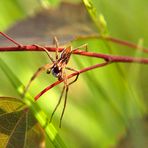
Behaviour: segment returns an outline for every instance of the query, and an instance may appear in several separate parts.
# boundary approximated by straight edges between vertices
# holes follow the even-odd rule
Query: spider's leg
[[[69,67],[64,67],[68,70],[72,70],[70,71],[78,72],[78,74],[77,74],[75,79],[71,82],[67,85],[70,85],[75,82],[76,82],[79,76],[79,72],[78,71],[74,69]]]
[[[82,45],[71,51],[74,52],[76,50],[81,49],[85,49],[86,53],[88,50],[88,44],[86,43]]]
[[[55,112],[56,112],[57,109],[61,102],[62,97],[64,93],[65,88],[65,84],[63,88],[59,99],[58,102],[51,115],[49,122],[51,122]]]
[[[69,85],[65,84],[66,89],[65,96],[63,109],[61,114],[59,127],[61,128],[62,120],[65,110],[67,102],[67,97],[68,93]]]
[[[62,91],[58,102],[53,111],[51,115],[49,123],[50,122],[51,122],[54,114],[56,111],[61,102],[65,89],[67,85],[67,81],[66,74],[63,70],[62,72],[62,76],[61,77],[64,81],[64,85]]]
[[[22,47],[22,45],[18,43],[10,37],[4,33],[2,32],[0,32],[1,35],[3,36],[16,45],[20,47]]]
[[[56,48],[55,57],[57,61],[58,58],[58,52],[59,44],[58,40],[56,36],[54,36],[53,40],[53,44],[55,44]]]
[[[66,90],[65,95],[64,106],[63,107],[62,114],[61,114],[59,127],[61,128],[62,120],[65,110],[67,102],[67,98],[68,94],[69,86],[72,84],[78,79],[79,73],[78,73],[76,77],[73,81],[68,84],[67,83],[67,78],[65,82],[66,82],[65,84],[64,82]],[[72,71],[78,72],[78,71],[72,68],[66,67],[65,68]]]
[[[53,63],[54,61],[54,60],[50,54],[50,52],[44,47],[36,44],[32,45],[35,46],[44,50],[47,54],[49,58]]]
[[[31,84],[35,78],[36,78],[44,71],[51,68],[53,64],[47,64],[39,68],[38,69],[31,78],[24,90],[23,94],[22,95],[23,98],[25,94],[28,90]]]

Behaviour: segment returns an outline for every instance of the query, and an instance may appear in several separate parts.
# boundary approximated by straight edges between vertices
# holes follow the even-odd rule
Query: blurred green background
[[[61,129],[58,129],[59,120],[63,103],[60,106],[54,117],[53,122],[65,144],[70,148],[83,147],[98,147],[102,148],[115,147],[133,148],[146,147],[148,138],[146,129],[148,125],[147,120],[147,99],[148,95],[147,91],[148,87],[147,75],[148,69],[148,65],[128,64],[113,64],[108,66],[90,71],[81,75],[76,83],[71,86],[68,95],[68,101]],[[52,43],[52,38],[55,34],[59,38],[59,42],[63,44],[68,42],[75,37],[79,36],[97,34],[99,33],[93,23],[81,1],[67,0],[68,1],[52,0],[44,0],[40,1],[34,0],[21,0],[9,1],[0,0],[0,30],[5,32],[22,44],[32,44],[37,43],[41,45],[47,45]],[[106,20],[108,32],[111,36],[130,41],[144,46],[148,46],[148,20],[147,11],[148,1],[146,0],[92,0],[98,14],[102,14]],[[48,57],[42,52],[14,52],[10,53],[6,52],[0,54],[1,59],[5,61],[9,67],[21,81],[25,86],[37,68],[49,62]],[[97,38],[88,38],[86,39],[80,38],[73,41],[73,46],[76,47],[88,42],[88,50],[96,52],[135,56],[147,57],[147,55],[132,49],[114,44]],[[52,89],[40,98],[38,103],[42,110],[50,116],[58,100],[63,85],[62,84]],[[16,89],[14,89],[4,72],[0,68],[0,96],[8,96],[19,97]],[[45,87],[53,83],[56,79],[44,73],[34,82],[29,91],[34,96],[38,94]],[[101,62],[101,60],[73,55],[69,64],[69,66],[79,70],[85,67]],[[0,40],[1,46],[7,46],[9,43],[1,37]],[[53,145],[47,140],[47,148]]]

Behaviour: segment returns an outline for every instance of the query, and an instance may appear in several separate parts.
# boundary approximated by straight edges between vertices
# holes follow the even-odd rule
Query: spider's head
[[[60,67],[56,65],[51,69],[51,71],[53,75],[54,76],[58,78],[59,79],[61,79],[62,74],[62,70],[61,67]]]

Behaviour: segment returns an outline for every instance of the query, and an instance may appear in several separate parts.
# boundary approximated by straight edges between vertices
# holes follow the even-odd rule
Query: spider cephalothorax
[[[50,71],[54,77],[58,78],[58,80],[60,80],[64,79],[63,71],[65,68],[70,58],[71,52],[71,46],[70,46],[66,48],[62,51],[62,52],[59,58],[55,59],[57,60],[53,62],[53,66],[51,68],[47,69],[47,74],[50,74]]]
[[[62,68],[57,65],[54,65],[51,70],[52,74],[54,77],[58,78],[58,80],[61,80],[62,78]]]

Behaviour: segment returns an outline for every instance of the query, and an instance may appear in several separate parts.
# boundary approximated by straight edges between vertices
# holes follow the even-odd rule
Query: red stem
[[[129,42],[128,42],[124,40],[122,40],[108,36],[109,37],[105,37],[106,40],[119,44],[125,46],[136,49],[138,49],[144,52],[148,53],[148,49],[143,47],[140,47],[136,44]]]
[[[3,36],[13,43],[18,46],[22,46],[22,45],[18,43],[10,37],[4,33],[2,32],[0,32],[1,35],[2,33],[2,37]]]
[[[105,54],[103,54],[92,52],[88,52],[76,49],[74,49],[72,53],[75,54],[92,57],[104,59],[106,61],[103,63],[94,65],[83,69],[77,72],[75,72],[71,74],[67,77],[68,79],[78,74],[91,70],[95,68],[101,67],[113,62],[123,62],[132,63],[132,62],[148,64],[148,58],[129,57],[127,56],[117,56]],[[28,45],[24,46],[18,43],[14,40],[5,34],[1,32],[0,33],[1,34],[16,45],[18,46],[16,47],[0,47],[0,52],[9,51],[44,51],[43,48],[41,48],[37,46],[32,45]],[[138,46],[134,44],[121,40],[110,37],[104,37],[104,39],[106,39],[110,41],[130,47],[134,48],[138,48]],[[60,80],[47,87],[36,96],[35,99],[36,100],[46,92],[53,87],[64,81],[62,80]],[[55,52],[56,50],[56,48],[50,47],[43,47],[45,48],[49,51]],[[145,52],[148,52],[147,49],[143,48],[141,49]],[[65,48],[59,48],[58,51],[60,52]]]
[[[98,58],[101,58],[107,61],[118,62],[128,62],[128,63],[132,62],[141,63],[148,64],[148,58],[140,58],[136,57],[122,56],[116,56],[107,54],[103,54],[92,52],[88,52],[80,50],[75,49],[73,52],[73,54],[81,55],[86,56]],[[43,51],[43,49],[33,45],[25,45],[27,46],[11,47],[0,47],[0,51]],[[45,47],[47,50],[51,52],[55,52],[56,50],[56,48],[52,47]],[[65,48],[59,48],[59,52],[60,52]]]
[[[95,57],[99,56],[99,57],[104,59],[106,62],[99,64],[94,65],[83,69],[77,72],[75,72],[71,74],[68,77],[67,75],[67,79],[72,78],[72,77],[77,75],[78,73],[80,74],[96,68],[101,67],[114,62],[126,62],[130,63],[134,62],[148,64],[148,59],[140,58],[125,57],[119,56],[114,56],[102,54],[97,54],[93,56]],[[49,90],[55,86],[61,83],[62,82],[64,81],[62,80],[58,81],[56,81],[56,82],[48,86],[43,90],[36,96],[35,95],[35,100],[36,100]]]
[[[137,49],[135,50],[140,50],[144,52],[148,53],[148,48],[145,48],[140,46],[140,47],[136,44],[123,40],[120,40],[120,39],[109,36],[102,36],[98,35],[100,36],[96,35],[92,35],[94,36],[82,36],[75,38],[79,40],[80,39],[84,39],[97,38],[104,39],[111,42],[124,46],[126,46],[130,48]]]
[[[72,77],[77,75],[78,74],[84,73],[85,72],[96,68],[105,66],[105,65],[109,64],[109,62],[105,62],[103,63],[98,64],[88,67],[87,67],[79,71],[73,73],[67,76],[67,79],[72,78]],[[55,86],[61,83],[62,82],[64,81],[62,80],[58,81],[60,80],[57,81],[54,83],[48,86],[37,95],[36,95],[34,99],[35,99],[36,102],[37,100],[37,99],[41,97],[42,95]]]

